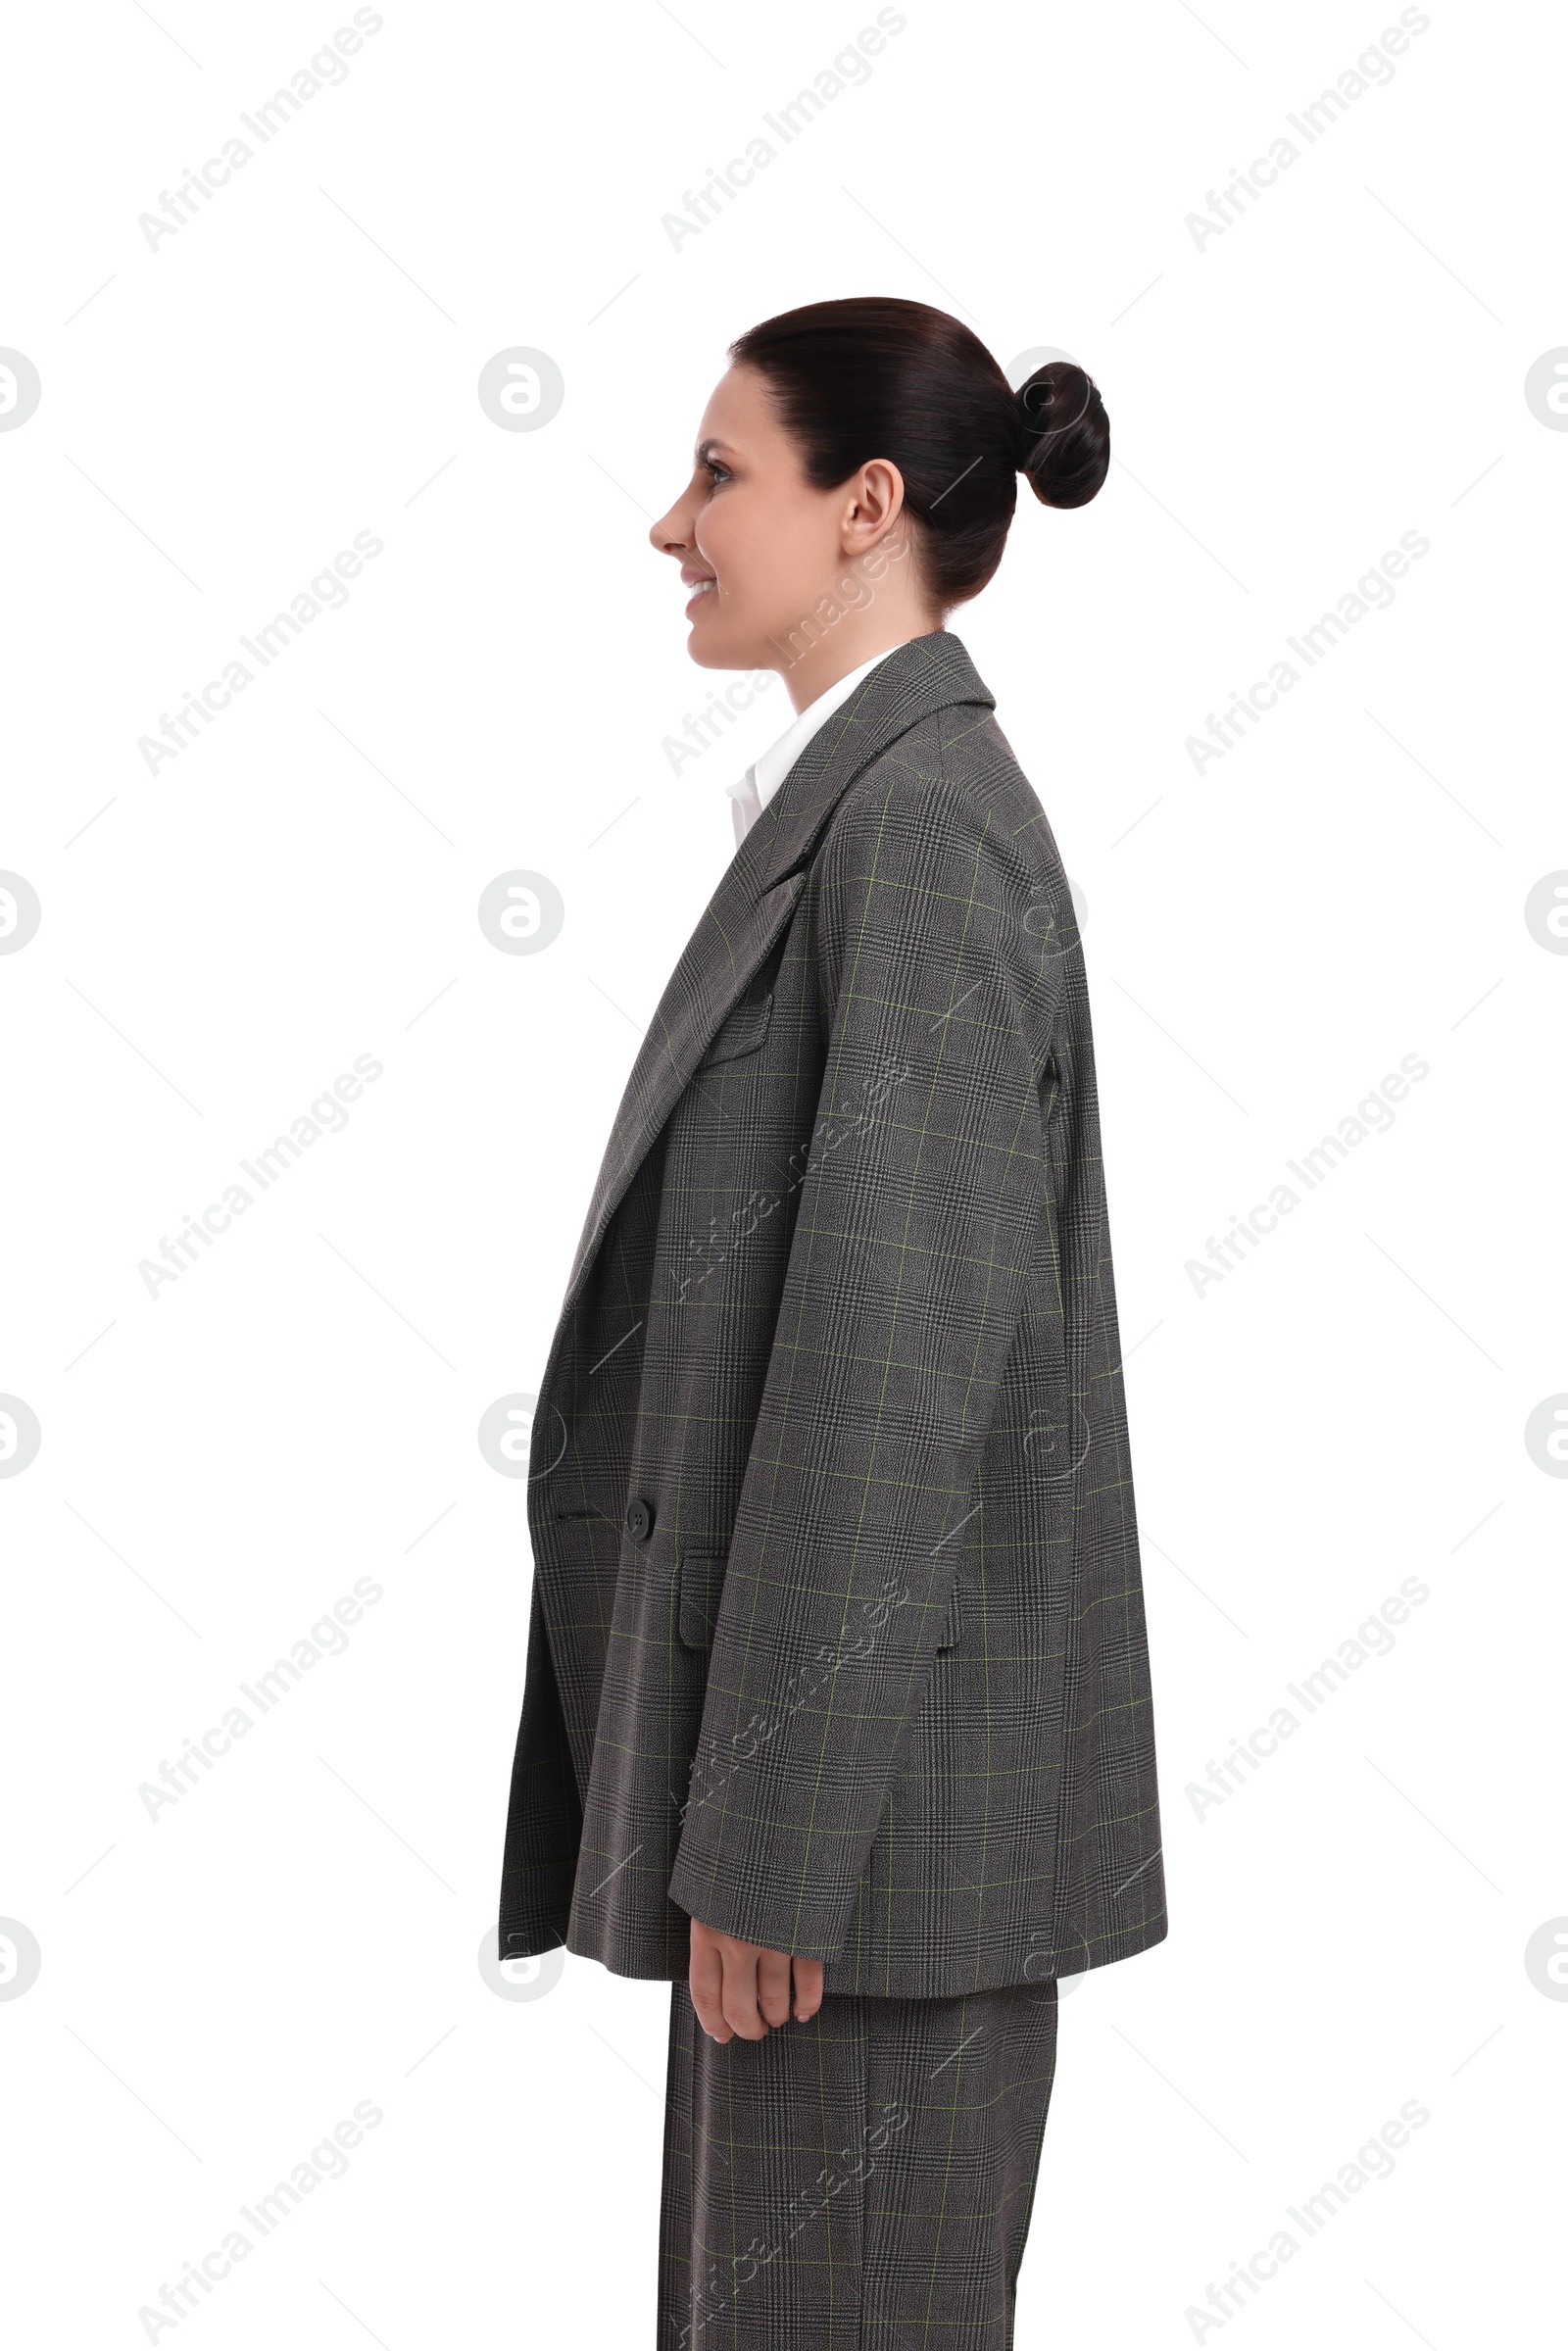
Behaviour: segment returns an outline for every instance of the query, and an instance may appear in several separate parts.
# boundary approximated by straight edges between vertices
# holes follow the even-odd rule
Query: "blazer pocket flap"
[[[711,1646],[728,1553],[681,1549],[677,1564],[678,1602],[677,1621],[679,1638],[683,1646],[704,1648]]]
[[[699,1066],[702,1071],[748,1055],[760,1049],[767,1036],[773,1002],[772,990],[764,995],[743,1002],[720,1025]]]

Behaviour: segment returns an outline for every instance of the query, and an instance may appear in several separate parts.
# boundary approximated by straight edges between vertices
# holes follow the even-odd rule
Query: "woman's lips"
[[[691,617],[707,595],[716,589],[716,580],[710,578],[696,583],[685,608],[686,614]]]

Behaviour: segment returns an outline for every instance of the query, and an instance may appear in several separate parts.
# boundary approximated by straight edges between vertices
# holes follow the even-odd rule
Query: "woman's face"
[[[796,445],[774,414],[764,380],[755,368],[736,365],[718,381],[700,423],[693,476],[676,504],[650,530],[652,545],[678,560],[691,628],[688,650],[698,665],[730,669],[788,666],[787,641],[826,593],[842,593],[848,563],[877,546],[885,548],[903,505],[903,483],[896,467],[877,461],[835,489],[817,491],[806,479]]]

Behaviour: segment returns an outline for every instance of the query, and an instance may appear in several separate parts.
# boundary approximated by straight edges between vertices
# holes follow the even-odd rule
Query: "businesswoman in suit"
[[[925,305],[868,298],[809,305],[741,335],[699,427],[691,479],[650,537],[680,568],[698,664],[783,674],[797,719],[732,790],[737,850],[664,991],[626,1087],[568,1280],[533,1420],[528,1514],[535,1562],[526,1685],[511,1793],[499,1935],[504,1957],[565,1948],[672,1986],[660,2265],[660,2351],[810,2351],[874,2343],[1004,2351],[1055,2061],[1056,1979],[1134,1954],[1166,1933],[1148,1660],[1085,974],[1069,892],[1047,816],[994,718],[994,700],[945,619],[996,571],[1023,477],[1046,506],[1083,506],[1106,474],[1109,425],[1090,377],[1055,361],[1017,389],[967,327]]]

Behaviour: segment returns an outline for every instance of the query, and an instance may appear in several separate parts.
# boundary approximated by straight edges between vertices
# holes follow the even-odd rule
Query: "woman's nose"
[[[656,551],[677,557],[685,555],[691,547],[691,520],[688,497],[680,499],[658,520],[652,524],[649,534],[650,542]]]

